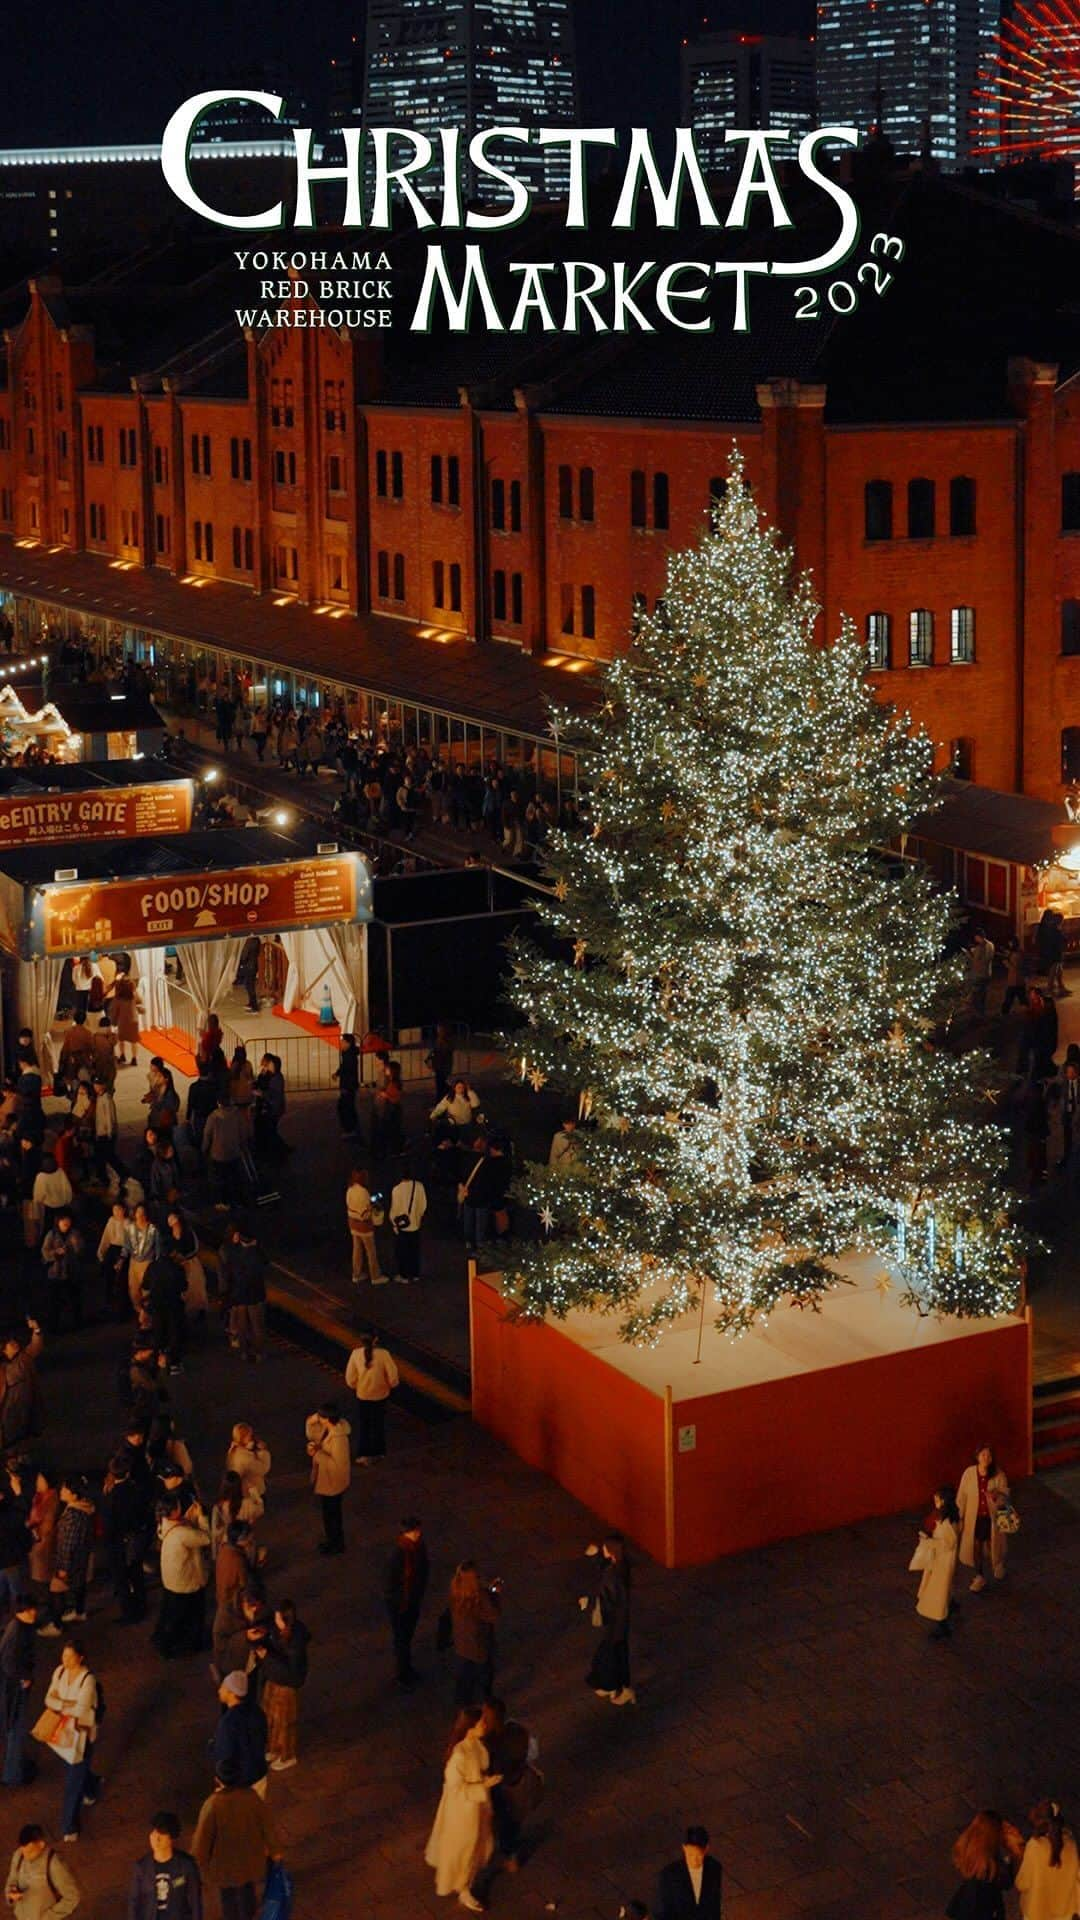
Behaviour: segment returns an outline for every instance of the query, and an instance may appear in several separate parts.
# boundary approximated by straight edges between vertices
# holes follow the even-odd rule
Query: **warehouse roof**
[[[941,806],[913,819],[908,832],[932,842],[1018,865],[1037,866],[1050,858],[1054,850],[1053,829],[1067,823],[1068,816],[1063,805],[946,778]]]
[[[378,614],[322,616],[293,601],[283,606],[232,583],[207,580],[197,589],[158,569],[117,573],[103,557],[19,546],[9,537],[0,537],[0,585],[68,610],[157,633],[297,673],[458,714],[513,731],[542,736],[548,731],[548,696],[578,709],[593,704],[596,682],[593,664],[547,655],[537,659],[509,644],[478,645],[462,635]],[[60,683],[55,694],[67,718],[67,687]]]

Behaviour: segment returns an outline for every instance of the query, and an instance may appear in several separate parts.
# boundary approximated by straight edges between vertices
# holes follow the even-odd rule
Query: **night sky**
[[[363,0],[215,0],[183,0],[179,6],[155,0],[133,10],[129,0],[54,0],[44,11],[39,0],[9,0],[4,14],[8,70],[2,142],[5,146],[156,139],[174,106],[199,87],[240,82],[254,60],[291,75],[299,97],[308,100],[315,128],[323,125],[329,60],[347,49],[352,34],[362,30]],[[679,40],[707,17],[710,25],[751,30],[811,30],[813,0],[711,0],[706,15],[689,0],[576,0],[583,117],[589,123],[670,125],[677,114]]]

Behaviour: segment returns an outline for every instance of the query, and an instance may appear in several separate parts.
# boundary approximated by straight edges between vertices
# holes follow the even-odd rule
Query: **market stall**
[[[998,943],[1014,934],[1026,944],[1047,906],[1063,912],[1068,949],[1080,951],[1080,820],[1071,820],[1067,806],[953,780],[945,781],[941,806],[916,818],[895,852],[924,862],[942,886],[954,890],[970,924],[981,927]],[[1075,846],[1075,865],[1069,862]]]
[[[50,763],[70,764],[88,761],[128,761],[160,753],[166,730],[164,721],[147,694],[117,691],[102,683],[60,683],[48,691],[41,683],[22,684],[7,680],[0,689],[0,761],[18,762],[28,753]]]
[[[196,1022],[219,1005],[233,985],[244,941],[253,934],[297,942],[297,960],[310,980],[319,973],[324,943],[330,941],[339,978],[350,983],[356,1002],[364,1000],[365,953],[364,928],[371,914],[371,877],[364,857],[319,840],[316,828],[306,823],[285,834],[264,829],[226,830],[115,842],[89,841],[0,849],[0,946],[6,1022],[29,1026],[41,1051],[53,1024],[65,965],[72,956],[121,954],[140,985],[145,1015],[153,1025],[170,1021],[164,969],[165,950],[174,951]]]

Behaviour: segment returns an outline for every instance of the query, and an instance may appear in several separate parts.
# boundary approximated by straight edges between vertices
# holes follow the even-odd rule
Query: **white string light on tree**
[[[521,1077],[572,1096],[589,1087],[594,1125],[556,1169],[530,1163],[514,1190],[544,1220],[545,1237],[514,1247],[515,1288],[527,1310],[561,1315],[581,1304],[617,1311],[626,1338],[651,1339],[690,1306],[708,1300],[720,1328],[739,1333],[785,1302],[813,1306],[836,1281],[835,1261],[861,1247],[889,1262],[902,1298],[923,1312],[988,1315],[1014,1304],[1025,1245],[1004,1182],[1007,1152],[980,1056],[953,1054],[931,1038],[959,994],[960,962],[943,958],[952,908],[919,867],[878,857],[935,798],[931,745],[867,689],[863,646],[849,623],[828,647],[814,636],[819,613],[807,582],[791,583],[788,556],[760,521],[736,458],[714,530],[697,549],[670,555],[663,615],[637,616],[630,648],[606,670],[603,702],[589,720],[557,714],[558,739],[578,748],[584,795],[603,795],[603,832],[551,835],[545,945],[520,934],[512,941],[513,995],[528,1042]]]

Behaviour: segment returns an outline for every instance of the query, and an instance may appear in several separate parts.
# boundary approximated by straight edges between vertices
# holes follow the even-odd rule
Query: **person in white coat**
[[[366,1467],[374,1465],[386,1454],[386,1405],[391,1391],[399,1385],[399,1373],[393,1357],[378,1341],[377,1334],[373,1331],[361,1336],[359,1345],[351,1354],[346,1368],[345,1379],[357,1398],[357,1446],[356,1464]]]
[[[326,1401],[306,1421],[307,1452],[311,1462],[311,1482],[313,1490],[320,1502],[325,1538],[318,1544],[318,1551],[324,1555],[342,1555],[345,1551],[343,1524],[343,1499],[351,1479],[350,1423],[342,1417],[335,1401]]]
[[[261,1509],[265,1502],[266,1483],[271,1467],[271,1453],[263,1441],[248,1422],[238,1422],[233,1426],[230,1444],[225,1459],[225,1470],[239,1474],[244,1496],[255,1496]]]
[[[1021,1920],[1072,1920],[1080,1902],[1080,1857],[1075,1839],[1065,1824],[1061,1808],[1056,1801],[1042,1801],[1030,1810],[1029,1818],[1032,1834],[1026,1843],[1014,1884],[1020,1896]]]
[[[956,1492],[960,1521],[960,1563],[975,1570],[969,1591],[976,1593],[985,1589],[987,1572],[992,1570],[994,1579],[1003,1579],[1005,1571],[1006,1537],[996,1524],[998,1510],[1009,1501],[1010,1490],[1007,1477],[997,1465],[991,1446],[983,1445],[977,1451],[974,1462],[965,1469]]]
[[[489,1757],[482,1738],[483,1720],[481,1707],[469,1707],[460,1711],[453,1730],[445,1762],[443,1791],[425,1851],[426,1862],[435,1870],[437,1896],[456,1893],[460,1904],[471,1911],[483,1911],[482,1904],[472,1892],[473,1882],[492,1857],[494,1847],[491,1790],[502,1777],[488,1773]]]
[[[465,1136],[470,1135],[480,1117],[480,1099],[463,1077],[457,1077],[452,1087],[433,1108],[430,1113],[434,1142],[440,1147],[449,1147]]]
[[[934,1622],[930,1637],[936,1640],[951,1637],[950,1612],[958,1549],[958,1514],[952,1488],[944,1487],[934,1493],[935,1526],[930,1534],[921,1534],[915,1562],[921,1569],[921,1578],[916,1600],[916,1610],[922,1617]]]
[[[64,1840],[70,1842],[79,1839],[81,1807],[96,1803],[99,1781],[92,1767],[99,1715],[97,1679],[88,1667],[82,1642],[72,1637],[65,1641],[60,1662],[54,1671],[46,1695],[46,1709],[61,1716],[54,1733],[47,1743],[64,1764],[64,1787],[61,1823]]]

